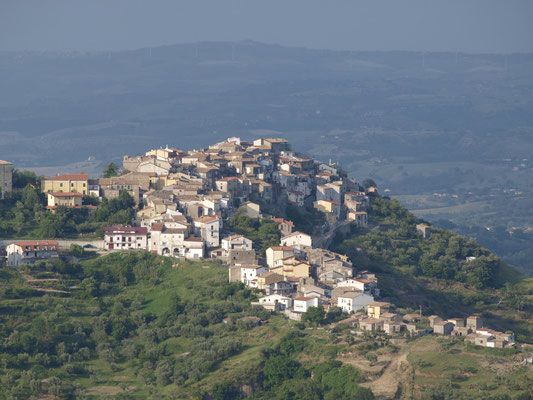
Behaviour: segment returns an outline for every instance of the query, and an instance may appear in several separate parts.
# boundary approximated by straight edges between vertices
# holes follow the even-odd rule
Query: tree
[[[275,355],[277,356],[272,356],[265,361],[263,372],[264,376],[264,386],[267,388],[271,388],[275,386],[279,386],[284,380],[293,378],[297,373],[300,368],[300,364],[292,360],[288,356],[282,355]]]
[[[104,177],[107,178],[118,176],[119,169],[117,165],[113,162],[110,162],[105,168],[103,172]]]
[[[377,187],[377,186],[376,182],[372,179],[370,178],[366,178],[362,183],[362,184],[365,189],[368,189],[370,187]]]
[[[302,321],[307,322],[308,322],[314,325],[318,325],[323,321],[325,314],[324,308],[321,306],[317,306],[319,307],[311,307],[304,313],[302,317]]]

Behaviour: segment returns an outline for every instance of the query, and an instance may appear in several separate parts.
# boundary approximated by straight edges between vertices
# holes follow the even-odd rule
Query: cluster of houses
[[[127,250],[146,250],[159,255],[187,259],[218,258],[228,265],[229,280],[242,282],[249,287],[264,292],[256,304],[285,313],[289,318],[298,319],[311,307],[339,307],[351,316],[345,322],[367,331],[382,330],[390,334],[406,330],[413,333],[423,331],[418,314],[402,315],[391,312],[389,303],[375,301],[380,295],[377,276],[367,271],[356,272],[348,257],[313,245],[313,237],[297,230],[291,221],[264,215],[264,209],[277,209],[281,215],[287,206],[311,206],[324,213],[326,222],[322,233],[340,221],[350,221],[360,226],[368,225],[367,205],[378,190],[373,187],[363,189],[335,163],[325,164],[292,150],[288,140],[276,138],[260,139],[249,142],[234,137],[200,150],[184,151],[169,147],[151,150],[140,156],[124,156],[121,175],[109,178],[91,178],[86,174],[66,174],[43,179],[40,188],[47,196],[47,209],[51,212],[60,205],[71,208],[94,207],[83,204],[83,196],[113,199],[126,192],[134,199],[137,208],[134,226],[110,226],[105,228],[103,246],[106,251]],[[272,218],[281,233],[280,243],[267,249],[265,257],[260,257],[253,242],[244,236],[229,234],[222,238],[223,223],[238,212],[254,219]],[[461,323],[458,319],[443,321],[433,315],[428,321],[435,334],[461,335],[477,344],[493,347],[502,347],[514,342],[512,336],[484,329],[478,319],[471,317]],[[58,256],[58,243],[54,241],[20,241],[6,246],[8,265],[15,267]],[[0,161],[0,186],[11,186],[11,164]],[[430,236],[430,227],[421,223],[416,229],[424,237]]]
[[[261,219],[265,208],[283,210],[289,205],[302,206],[307,204],[325,213],[329,225],[346,218],[364,226],[368,222],[366,207],[370,196],[376,193],[375,187],[365,191],[336,164],[325,164],[292,150],[287,140],[278,138],[260,139],[249,142],[234,137],[200,150],[184,151],[168,147],[148,151],[143,155],[123,158],[121,175],[108,178],[91,178],[86,174],[65,174],[43,179],[40,190],[47,195],[47,209],[52,212],[59,206],[74,208],[95,206],[83,204],[84,196],[113,199],[125,191],[133,198],[138,208],[133,227],[113,226],[105,228],[104,246],[106,250],[142,249],[161,255],[196,259],[216,257],[232,259],[235,264],[255,261],[250,244],[226,244],[221,236],[224,220],[238,212],[255,219]],[[289,247],[296,239],[290,221],[279,223],[286,242],[285,247]],[[295,265],[296,271],[304,267]]]

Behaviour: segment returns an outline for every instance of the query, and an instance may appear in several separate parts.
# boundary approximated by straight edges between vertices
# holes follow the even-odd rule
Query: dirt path
[[[381,375],[376,379],[372,381],[363,383],[360,385],[371,389],[375,396],[376,400],[385,399],[394,399],[396,393],[401,382],[404,382],[406,378],[409,364],[407,360],[408,351],[406,351],[394,358],[385,368]]]

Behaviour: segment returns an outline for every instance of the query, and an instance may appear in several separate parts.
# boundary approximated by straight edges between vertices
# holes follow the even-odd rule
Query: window
[[[60,187],[63,187],[63,183],[60,183]]]

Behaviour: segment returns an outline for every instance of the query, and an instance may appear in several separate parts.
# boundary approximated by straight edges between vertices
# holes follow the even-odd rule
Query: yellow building
[[[270,271],[283,276],[286,278],[306,278],[310,276],[310,266],[307,262],[300,261],[294,258],[291,258],[287,260],[283,260],[282,264],[273,268],[270,268]]]
[[[48,194],[48,206],[51,207],[61,206],[74,207],[78,207],[82,205],[82,194],[74,192],[52,192]]]
[[[367,310],[367,314],[369,317],[378,319],[381,315],[386,313],[389,312],[390,308],[391,308],[391,304],[387,302],[373,302],[368,305]]]
[[[88,192],[88,174],[66,174],[50,178],[46,178],[41,181],[41,191],[45,193],[58,192],[73,192],[80,193],[85,196]]]

